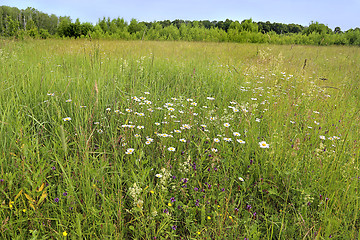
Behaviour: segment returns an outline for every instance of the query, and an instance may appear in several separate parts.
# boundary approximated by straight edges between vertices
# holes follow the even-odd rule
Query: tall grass
[[[215,43],[58,40],[13,42],[2,39],[0,46],[1,75],[0,105],[1,185],[0,235],[4,239],[41,239],[52,238],[91,239],[245,239],[355,239],[359,238],[359,91],[359,47],[318,47]]]

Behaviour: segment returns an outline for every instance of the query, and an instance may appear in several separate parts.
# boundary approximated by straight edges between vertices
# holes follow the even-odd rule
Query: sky
[[[360,0],[346,0],[342,1],[336,0],[236,0],[181,0],[176,1],[166,0],[84,0],[0,0],[0,5],[4,5],[24,9],[28,7],[32,7],[42,12],[59,16],[70,16],[74,22],[78,17],[81,22],[88,22],[96,24],[100,18],[106,17],[115,18],[124,18],[128,23],[133,17],[139,21],[151,22],[156,21],[181,19],[182,20],[210,20],[223,21],[227,19],[240,21],[251,18],[257,22],[261,21],[266,22],[266,21],[289,24],[292,23],[308,26],[312,21],[322,23],[334,30],[335,27],[339,27],[344,31],[353,28],[360,27]]]

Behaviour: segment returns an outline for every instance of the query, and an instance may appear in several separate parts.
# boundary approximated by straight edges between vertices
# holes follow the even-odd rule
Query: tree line
[[[121,18],[110,19],[105,17],[99,20],[95,25],[87,22],[81,23],[79,19],[72,21],[70,17],[66,16],[57,16],[53,14],[49,15],[30,7],[23,10],[15,7],[0,6],[0,35],[6,37],[13,37],[19,39],[23,39],[28,37],[45,39],[48,38],[80,38],[103,39],[144,40],[174,40],[197,41],[236,42],[266,43],[283,44],[342,45],[360,45],[360,29],[358,28],[348,30],[344,32],[338,26],[333,30],[324,24],[317,22],[311,22],[308,27],[297,24],[290,24],[263,22],[255,22],[251,19],[247,19],[240,22],[227,19],[224,21],[212,21],[206,20],[200,21],[176,20],[172,21],[168,20],[149,22],[141,22],[135,19],[128,22]]]

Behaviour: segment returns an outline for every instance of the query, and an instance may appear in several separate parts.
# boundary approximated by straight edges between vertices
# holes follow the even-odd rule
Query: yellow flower
[[[68,234],[65,230],[62,234],[65,238]]]
[[[26,211],[26,209],[21,210],[25,213]]]
[[[173,205],[170,203],[168,203],[168,206],[171,207]]]
[[[202,233],[199,231],[196,233],[199,235]]]
[[[149,192],[152,194],[154,194],[154,191],[152,190]]]
[[[229,219],[232,219],[232,216],[229,216]]]
[[[211,217],[209,216],[206,218],[209,220],[211,220]]]

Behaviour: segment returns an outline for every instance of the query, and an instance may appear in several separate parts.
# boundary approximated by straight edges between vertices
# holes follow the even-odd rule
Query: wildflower
[[[175,202],[177,200],[173,197],[171,197],[170,200],[171,202]]]
[[[245,144],[245,141],[244,141],[240,139],[235,140],[241,144]]]
[[[207,97],[207,99],[213,101],[211,100],[215,100],[215,98],[213,97]]]
[[[214,138],[214,142],[218,143],[219,142],[221,141],[217,138]]]
[[[168,203],[168,206],[171,207],[173,205],[170,203]]]
[[[258,118],[255,119],[256,122],[260,122],[261,120]]]
[[[65,238],[68,234],[65,230],[62,234]]]
[[[73,100],[69,99],[65,101],[66,103],[73,102],[71,101]]]
[[[209,216],[206,218],[209,220],[211,220],[211,217]]]
[[[134,151],[134,149],[132,148],[128,148],[125,153],[128,154],[128,155],[133,153]]]
[[[143,129],[145,127],[143,126],[137,126],[138,129]]]
[[[137,137],[141,137],[141,135],[137,134],[135,134],[134,137],[139,138]]]
[[[234,217],[230,216],[229,215],[229,219],[232,219]]]
[[[154,191],[152,190],[149,192],[152,194],[154,194]]]
[[[60,202],[59,201],[59,198],[55,198],[54,201],[56,203]]]
[[[174,130],[175,133],[181,133],[181,130]]]
[[[145,143],[146,145],[150,145],[151,143],[151,141],[146,141]]]
[[[223,140],[227,142],[231,142],[232,140],[233,139],[229,138],[224,137]]]
[[[218,152],[218,149],[214,148],[211,148],[211,151],[214,152]]]
[[[244,179],[241,177],[237,178],[242,182],[244,182]]]
[[[169,213],[168,209],[164,209],[163,212],[164,213],[166,214]]]
[[[168,150],[174,152],[176,149],[173,147],[169,147]]]
[[[73,120],[69,117],[65,117],[64,119],[63,117],[63,121],[69,121]]]
[[[180,142],[182,142],[186,143],[186,140],[184,139],[179,139]]]
[[[151,93],[148,92],[144,92],[144,94],[146,94],[147,95]]]
[[[240,133],[236,132],[233,132],[233,135],[236,136],[240,136]]]
[[[269,143],[268,145],[265,141],[261,141],[260,143],[259,141],[260,148],[269,148]]]
[[[321,141],[322,140],[325,140],[327,138],[324,136],[320,136]]]
[[[191,105],[196,106],[197,106],[197,103],[196,102],[192,102]]]
[[[156,174],[155,177],[160,178],[162,177],[162,174]]]
[[[159,126],[160,124],[161,123],[155,122],[155,125]]]
[[[111,108],[106,108],[106,111],[111,111]]]
[[[229,127],[231,125],[228,123],[224,123],[225,128],[226,127]]]

